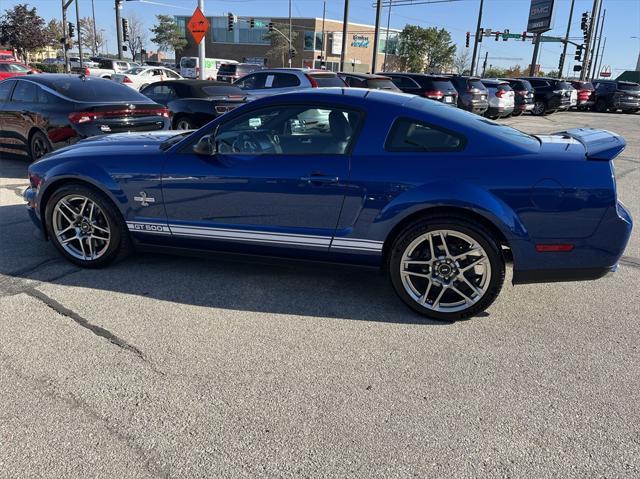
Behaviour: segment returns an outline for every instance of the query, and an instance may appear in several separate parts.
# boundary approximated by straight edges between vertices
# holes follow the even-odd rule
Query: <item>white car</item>
[[[184,79],[181,75],[166,67],[148,66],[143,66],[141,67],[134,67],[122,73],[112,75],[111,79],[128,86],[136,90],[140,90],[148,85],[160,81],[169,80]]]

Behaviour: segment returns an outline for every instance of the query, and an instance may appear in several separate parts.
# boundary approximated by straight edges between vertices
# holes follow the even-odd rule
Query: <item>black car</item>
[[[571,104],[571,91],[575,89],[564,80],[555,78],[535,77],[522,77],[521,80],[527,80],[534,89],[534,106],[531,111],[533,115],[543,115],[552,113],[558,110],[564,110],[570,108]]]
[[[625,113],[632,113],[640,111],[640,84],[628,81],[606,80],[598,80],[594,82],[595,92],[595,103],[593,109],[598,112],[613,111],[621,110]]]
[[[243,63],[226,63],[220,65],[217,74],[217,80],[229,83],[232,83],[250,73],[265,68],[262,66],[257,64]]]
[[[372,89],[378,89],[392,91],[401,91],[393,82],[390,77],[382,75],[361,73],[339,72],[338,76],[350,87]]]
[[[527,111],[531,111],[534,107],[535,97],[534,89],[529,81],[521,79],[505,78],[500,80],[508,82],[515,93],[515,106],[512,115],[514,116],[518,116]]]
[[[11,78],[0,82],[0,150],[15,153],[26,153],[34,161],[52,150],[72,144],[83,138],[117,132],[152,131],[168,129],[170,125],[168,109],[124,85],[100,78],[58,74],[39,74]]]
[[[168,107],[171,115],[173,129],[188,130],[198,128],[219,116],[246,102],[248,95],[239,88],[224,82],[205,80],[168,80],[154,83],[142,89],[141,93],[156,102]]]
[[[480,78],[460,75],[453,75],[448,77],[458,92],[458,107],[474,113],[482,115],[489,109],[488,90],[483,84]]]
[[[454,107],[457,105],[457,99],[458,95],[451,81],[445,76],[421,74],[417,73],[407,73],[383,72],[379,74],[390,78],[395,85],[403,92],[424,97],[441,102]]]

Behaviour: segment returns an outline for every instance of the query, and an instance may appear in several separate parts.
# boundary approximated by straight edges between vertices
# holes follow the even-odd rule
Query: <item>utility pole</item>
[[[575,0],[571,0],[570,10],[566,33],[564,41],[563,50],[560,59],[558,78],[562,78],[564,67],[569,38],[572,19],[573,12],[574,10],[574,6]]]
[[[384,54],[383,71],[386,71],[387,63],[387,55],[389,48],[389,32],[390,28],[391,6],[391,2],[389,2],[388,9],[387,26],[386,31],[385,50]]]
[[[596,55],[597,53],[595,48],[597,39],[600,31],[601,25],[601,17],[600,15],[602,7],[602,0],[599,0],[597,14],[594,18],[595,18],[595,30],[591,39],[591,47],[589,55],[590,61],[588,66],[587,75],[587,79],[591,78],[591,74],[594,64],[594,51]]]
[[[97,31],[95,13],[95,9],[94,0],[91,0],[92,4],[92,9],[93,25],[94,43],[95,55],[99,55],[98,48],[97,35]]]
[[[198,46],[199,67],[199,74],[198,76],[200,80],[205,80],[205,42],[206,34],[201,40]],[[198,0],[198,7],[204,15],[204,0]],[[141,53],[141,64],[142,62],[142,52]],[[142,45],[140,49],[142,50]]]
[[[325,37],[326,34],[325,29],[326,7],[326,0],[323,0],[323,8],[322,31],[322,37],[321,60],[321,66],[324,65],[326,70],[326,46],[327,40]]]
[[[591,46],[591,42],[594,31],[594,21],[597,22],[597,12],[598,8],[599,0],[593,0],[593,4],[591,16],[591,20],[588,33],[587,40],[585,45],[583,67],[580,73],[580,80],[583,81],[586,79],[589,68],[591,63],[591,59],[589,55],[590,50]]]
[[[66,10],[69,4],[65,4],[65,0],[61,0],[62,4],[62,18],[63,40],[63,45],[64,67],[65,73],[70,73],[68,54],[68,43],[69,41],[67,27],[67,19]]]
[[[529,71],[529,76],[535,76],[536,72],[536,67],[538,59],[540,45],[541,35],[540,33],[536,33],[536,35],[534,43],[534,48],[533,52],[532,59]]]
[[[476,64],[476,58],[478,47],[480,33],[482,17],[483,9],[483,1],[485,0],[480,0],[480,5],[478,15],[476,33],[474,39],[474,45],[470,72],[472,76],[475,72]]]
[[[80,28],[80,19],[79,4],[79,0],[75,0],[76,14],[77,33],[79,54],[80,68],[84,67],[83,53],[82,46],[82,36]]]
[[[601,68],[604,55],[604,50],[605,52],[607,38],[605,37],[603,46],[602,50],[600,54],[600,58],[598,66],[594,75],[594,78],[597,79],[600,75]],[[640,55],[639,57],[639,64],[640,62]]]
[[[121,16],[122,0],[115,0],[116,25],[117,41],[117,55],[119,60],[122,60],[123,53],[122,48],[122,33]]]
[[[377,0],[376,11],[375,29],[374,34],[373,56],[372,60],[371,73],[375,73],[377,68],[378,46],[379,42],[380,20],[382,8],[382,0]]]
[[[343,18],[342,41],[340,59],[340,71],[344,71],[344,67],[346,58],[346,52],[347,52],[346,48],[348,28],[349,6],[349,0],[344,0],[344,13]]]
[[[485,58],[483,64],[482,71],[482,75],[480,76],[484,77],[485,75],[486,68],[488,59],[488,52],[489,54],[488,50],[485,55]]]
[[[288,34],[289,42],[289,58],[288,65],[290,69],[292,66],[292,13],[292,9],[291,0],[289,0],[288,4],[289,8],[288,10],[289,16],[289,36]],[[204,0],[199,0],[202,1]]]
[[[595,54],[595,59],[590,66],[589,74],[590,72],[589,78],[593,79],[593,75],[595,74],[598,58],[600,46],[606,13],[606,8],[603,13],[602,17],[600,21],[599,27],[593,41],[595,47],[597,39],[597,47],[594,48]]]

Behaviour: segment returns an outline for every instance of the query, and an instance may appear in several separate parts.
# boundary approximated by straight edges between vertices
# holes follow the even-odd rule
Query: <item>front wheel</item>
[[[194,122],[191,118],[184,116],[180,117],[178,117],[174,122],[173,129],[178,130],[191,130],[196,129],[196,126]]]
[[[45,214],[48,235],[54,245],[66,259],[82,267],[94,268],[104,266],[111,262],[128,249],[128,233],[125,225],[118,211],[104,194],[89,187],[71,184],[63,186],[53,193],[47,204]]]
[[[41,158],[52,150],[51,145],[48,139],[45,134],[40,131],[35,131],[32,135],[29,141],[29,155],[31,160],[35,161]]]
[[[434,218],[422,221],[409,227],[395,241],[388,259],[388,266],[391,280],[396,292],[407,305],[419,314],[435,320],[454,321],[471,317],[485,310],[497,297],[504,281],[505,267],[499,244],[490,232],[461,218]]]
[[[541,101],[535,101],[534,106],[534,107],[531,111],[533,115],[540,116],[545,114],[546,112],[546,106],[545,102]]]

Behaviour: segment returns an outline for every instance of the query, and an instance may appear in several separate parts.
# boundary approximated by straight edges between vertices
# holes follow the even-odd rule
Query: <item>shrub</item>
[[[64,65],[51,64],[35,63],[30,63],[29,66],[38,70],[45,73],[64,73]]]

